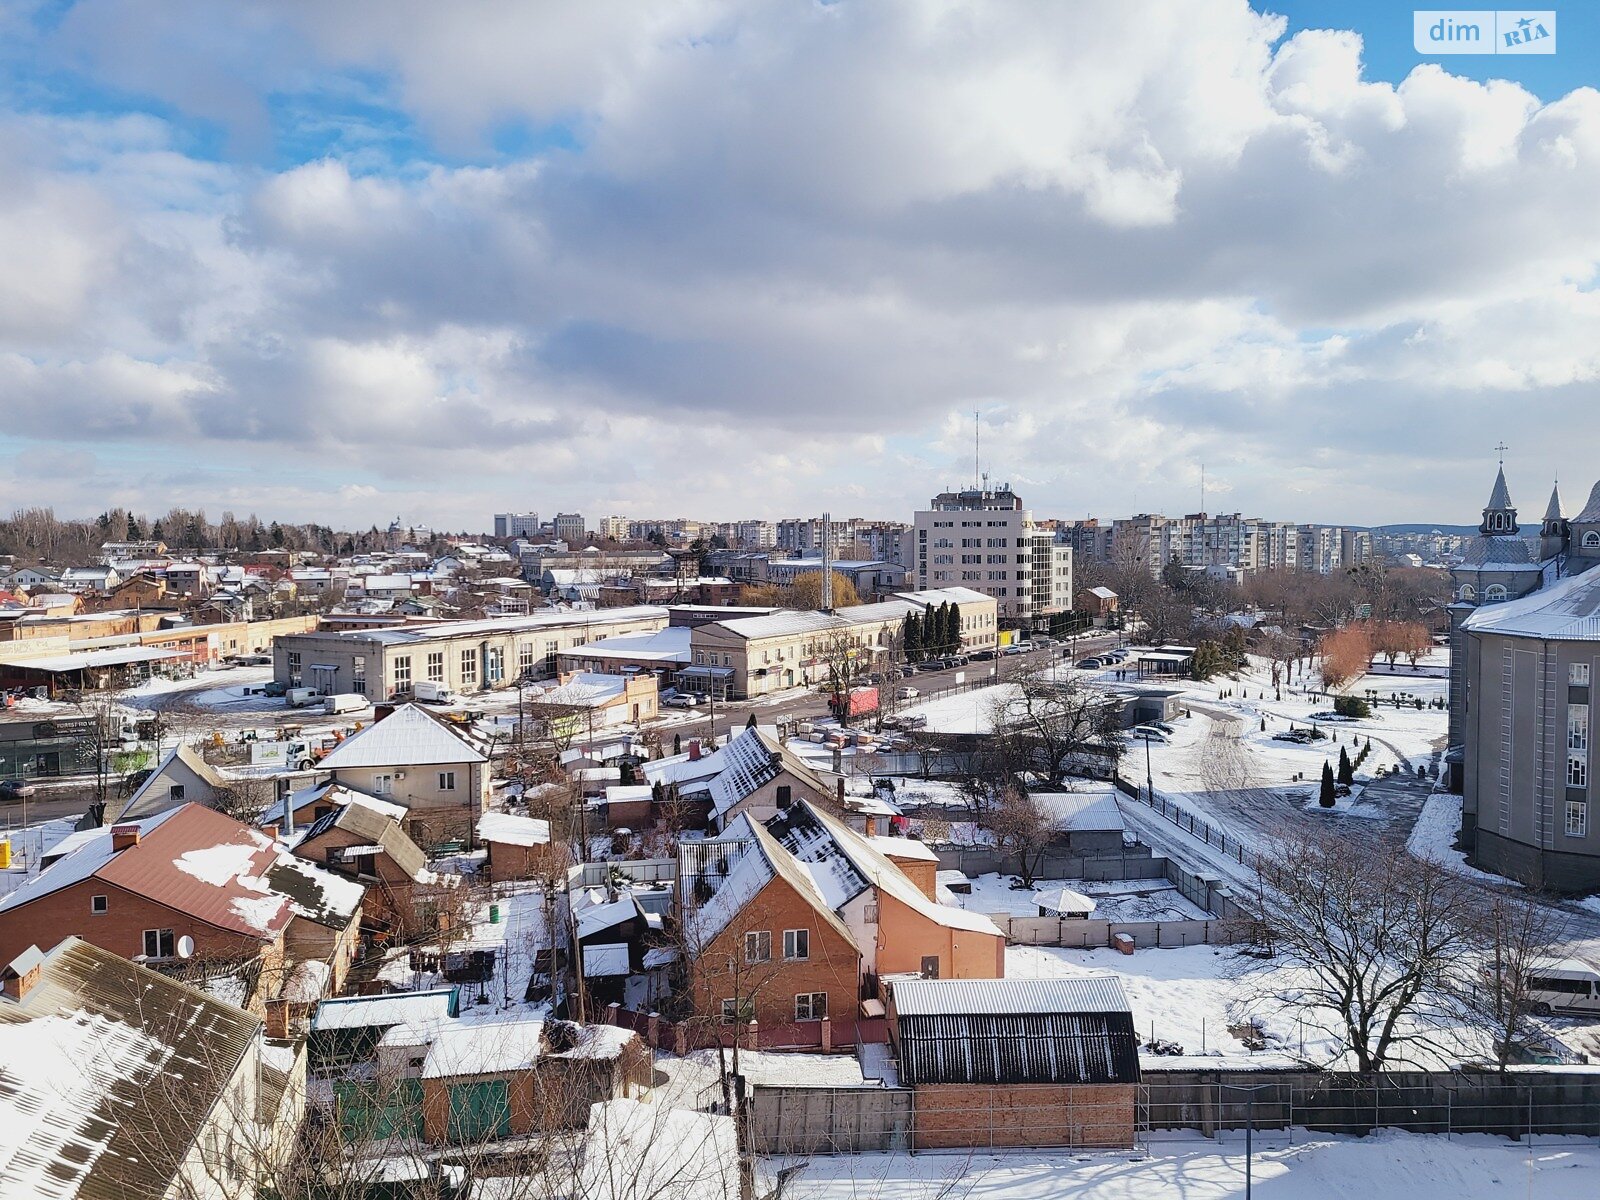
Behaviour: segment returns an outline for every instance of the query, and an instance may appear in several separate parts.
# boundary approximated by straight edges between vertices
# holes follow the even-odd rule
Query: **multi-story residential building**
[[[619,516],[608,516],[600,519],[597,531],[602,538],[617,541],[628,540],[630,523],[627,518]]]
[[[540,528],[539,515],[535,512],[494,514],[494,536],[498,538],[527,537],[537,537]]]
[[[913,576],[919,588],[968,587],[996,599],[999,619],[1008,627],[1028,627],[1071,607],[1071,548],[1055,544],[1053,534],[1036,526],[1017,495],[1004,485],[997,490],[977,489],[942,493],[931,500],[929,509],[914,514],[915,543]],[[1049,571],[1049,588],[1036,587],[1035,574],[1041,565]]]
[[[1062,523],[1057,532],[1057,538],[1072,549],[1074,563],[1105,563],[1111,560],[1113,527],[1109,522],[1102,524],[1096,517]]]
[[[580,513],[558,513],[552,523],[552,531],[555,538],[571,545],[581,544],[586,540],[587,532],[584,520]]]
[[[760,520],[742,520],[718,524],[718,532],[731,548],[751,551],[775,548],[777,544],[777,527],[773,522]]]
[[[1238,513],[1224,514],[1195,513],[1176,518],[1155,514],[1141,514],[1112,522],[1109,557],[1118,562],[1144,566],[1155,577],[1173,560],[1189,570],[1237,571],[1247,574],[1271,570],[1312,570],[1327,574],[1357,564],[1370,555],[1370,540],[1365,532],[1342,527],[1247,518]]]

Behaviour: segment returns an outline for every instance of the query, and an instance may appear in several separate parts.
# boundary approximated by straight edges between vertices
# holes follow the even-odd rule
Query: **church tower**
[[[1502,464],[1499,469],[1488,505],[1484,509],[1480,532],[1485,537],[1516,536],[1518,532],[1517,511],[1510,498]]]
[[[1540,555],[1542,562],[1558,558],[1566,553],[1569,540],[1569,526],[1562,513],[1559,485],[1555,484],[1540,529]]]

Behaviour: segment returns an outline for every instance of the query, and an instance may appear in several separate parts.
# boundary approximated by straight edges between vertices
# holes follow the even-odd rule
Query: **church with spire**
[[[1452,571],[1448,779],[1464,798],[1460,842],[1473,864],[1535,886],[1573,892],[1600,888],[1600,833],[1589,820],[1590,675],[1600,669],[1600,571],[1600,482],[1595,485],[1582,512],[1569,519],[1564,514],[1558,485],[1553,488],[1536,537],[1524,535],[1501,462],[1477,533]]]

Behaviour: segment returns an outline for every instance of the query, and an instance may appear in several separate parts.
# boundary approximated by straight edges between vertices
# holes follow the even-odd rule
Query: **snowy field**
[[[1107,948],[1083,950],[1048,947],[1008,946],[1005,977],[1048,978],[1115,973],[1128,997],[1138,1037],[1181,1045],[1182,1057],[1145,1057],[1148,1063],[1174,1065],[1201,1059],[1194,1064],[1217,1066],[1219,1056],[1236,1062],[1333,1064],[1342,1044],[1327,1024],[1330,1015],[1295,1005],[1293,991],[1298,971],[1278,961],[1252,959],[1231,947],[1203,945],[1169,949],[1141,949],[1128,956]],[[1485,1049],[1477,1038],[1463,1030],[1439,1026],[1428,1031],[1439,1049],[1418,1049],[1418,1066],[1450,1066]],[[1253,1049],[1240,1037],[1253,1022],[1266,1045]]]
[[[974,912],[1020,916],[1037,916],[1040,901],[1053,901],[1065,887],[1091,898],[1096,902],[1095,919],[1117,921],[1168,921],[1188,919],[1205,919],[1212,916],[1182,896],[1173,885],[1164,879],[1145,879],[1100,881],[1076,880],[1039,880],[1033,889],[1012,888],[1011,881],[1016,877],[991,873],[972,878],[972,895],[957,895],[953,898],[959,906]]]
[[[811,1158],[786,1185],[786,1200],[1120,1200],[1220,1200],[1244,1195],[1245,1154],[1242,1136],[1218,1143],[1195,1135],[1154,1141],[1146,1153],[1103,1154],[1026,1151],[997,1155],[954,1152]],[[1546,1200],[1590,1200],[1600,1193],[1600,1149],[1591,1143],[1532,1147],[1483,1134],[1451,1139],[1385,1130],[1362,1139],[1296,1132],[1292,1146],[1281,1132],[1257,1139],[1252,1165],[1255,1194],[1274,1200],[1499,1200],[1520,1195]],[[784,1164],[769,1160],[768,1170]]]
[[[906,718],[920,718],[926,722],[924,729],[930,733],[959,734],[986,734],[993,731],[995,712],[999,706],[1016,699],[1021,693],[1015,684],[998,684],[928,701],[904,708],[900,715]]]

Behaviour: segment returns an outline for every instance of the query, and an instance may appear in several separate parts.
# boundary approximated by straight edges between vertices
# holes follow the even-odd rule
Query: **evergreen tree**
[[[138,519],[130,514],[128,522],[127,536],[130,541],[135,541],[144,539],[141,525]]]
[[[746,725],[746,729],[757,729],[757,722],[755,713],[752,711],[749,716]]]
[[[913,663],[922,660],[924,639],[922,618],[914,612],[906,616],[903,626],[903,645],[906,662]]]
[[[940,648],[942,653],[946,655],[954,654],[956,647],[956,639],[954,635],[953,606],[948,602],[940,605]]]
[[[157,518],[151,527],[150,534],[150,540],[155,541],[165,541],[165,536],[161,520]]]
[[[1353,767],[1346,748],[1341,747],[1337,777],[1339,783],[1348,786],[1353,783]]]
[[[1326,808],[1334,807],[1336,801],[1334,772],[1331,764],[1325,759],[1321,779],[1319,799],[1320,806]]]
[[[962,650],[961,639],[961,617],[959,605],[952,602],[949,607],[949,624],[951,653],[958,653]]]
[[[677,756],[682,754],[682,739],[680,733],[675,733],[673,741],[673,755]]]

